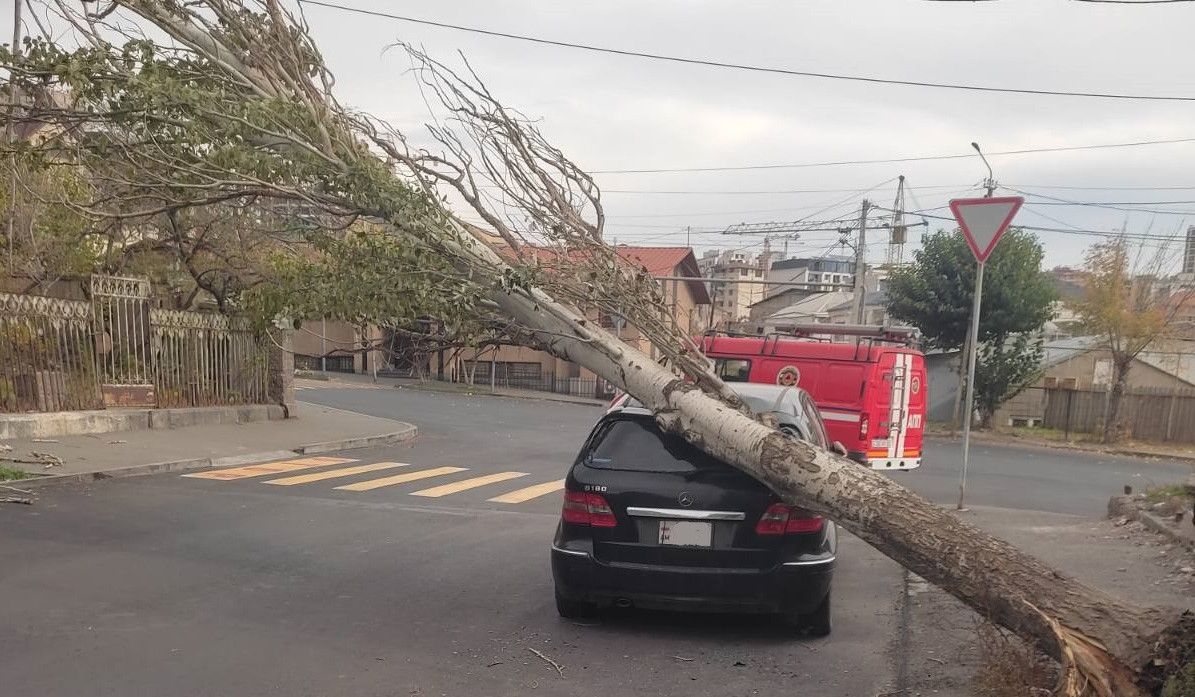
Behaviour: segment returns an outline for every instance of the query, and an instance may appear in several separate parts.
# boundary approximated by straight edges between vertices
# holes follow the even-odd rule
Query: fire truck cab
[[[924,355],[912,347],[918,330],[907,327],[814,324],[800,326],[785,334],[752,335],[709,333],[702,338],[701,347],[723,380],[801,386],[812,396],[822,415],[831,439],[843,443],[850,458],[879,470],[909,470],[920,466],[927,405],[927,379]],[[847,341],[832,341],[827,337],[855,337]]]

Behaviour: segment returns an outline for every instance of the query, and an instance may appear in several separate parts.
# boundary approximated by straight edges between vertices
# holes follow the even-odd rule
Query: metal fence
[[[155,309],[150,312],[150,322],[155,350],[154,356],[156,403],[161,407],[203,406],[263,403],[267,400],[267,357],[244,319],[233,319],[220,315]]]
[[[1119,419],[1124,428],[1124,435],[1135,440],[1163,442],[1195,443],[1195,390],[1167,388],[1131,388],[1123,395],[1119,408]],[[1015,411],[1020,417],[1013,417],[1007,406],[1001,410],[1010,414],[1009,421],[1016,420],[1056,431],[1065,439],[1077,434],[1101,434],[1108,415],[1110,392],[1106,390],[1084,390],[1034,387],[1026,390],[1015,399],[1019,407]]]
[[[43,297],[0,293],[0,412],[44,412],[93,409],[103,406],[97,371],[91,305],[87,302]]]
[[[527,390],[582,397],[603,399],[613,397],[614,391],[606,381],[594,378],[564,377],[557,377],[552,373],[539,372],[539,363],[510,363],[498,362],[494,364],[494,374],[491,379],[491,363],[484,361],[463,361],[461,366],[472,374],[474,386]],[[448,381],[459,383],[467,382],[461,371],[452,373]],[[535,371],[529,366],[535,366]]]
[[[0,293],[0,412],[47,412],[119,407],[173,407],[263,403],[267,401],[267,351],[246,323],[216,314],[154,309],[148,280],[99,276],[91,278],[91,302]]]

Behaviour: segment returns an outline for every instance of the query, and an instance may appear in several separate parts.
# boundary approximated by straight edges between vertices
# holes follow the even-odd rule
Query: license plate
[[[871,447],[876,448],[887,448],[890,444],[890,440],[886,438],[882,438],[880,439],[873,439],[871,442]]]
[[[664,545],[698,547],[712,547],[712,523],[688,521],[659,521],[659,544]]]

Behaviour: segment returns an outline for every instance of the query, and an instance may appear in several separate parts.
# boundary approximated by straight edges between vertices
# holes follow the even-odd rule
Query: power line
[[[1005,186],[1013,186],[1026,190],[1041,189],[1106,191],[1180,191],[1195,190],[1195,186],[1080,186],[1033,184],[1011,184]]]
[[[738,171],[748,171],[879,164],[966,159],[976,157],[973,152],[964,154],[921,156],[865,160],[833,161],[791,164],[730,166],[706,167],[606,170],[592,170],[589,174],[639,174]],[[1033,148],[986,153],[989,157],[1057,152],[1077,151],[1188,143],[1195,142],[1195,137],[1173,139],[1076,146],[1047,147]]]
[[[1040,194],[1036,194],[1003,185],[1001,188],[1033,198],[1047,199],[1044,201],[1031,202],[1034,205],[1068,205],[1115,210],[1123,212],[1135,212],[1159,215],[1175,215],[1188,216],[1195,215],[1193,211],[1171,211],[1133,207],[1135,202],[1089,202],[1077,201]],[[1180,202],[1152,202],[1156,205],[1165,205],[1169,203],[1176,205],[1195,203],[1195,201],[1184,201]],[[1149,206],[1151,202],[1141,202]]]
[[[1117,231],[1097,230],[1078,228],[1069,229],[1037,226],[1013,223],[1011,227],[1034,231],[1050,232],[1064,234],[1116,238],[1123,237],[1127,239],[1145,241],[1157,241],[1174,242],[1177,238],[1175,234],[1167,235],[1144,233],[1130,233]],[[902,211],[904,215],[922,217],[937,220],[947,221],[957,225],[955,218],[948,216],[935,215],[927,211],[936,209],[930,209],[923,211]],[[1028,201],[1025,205],[1027,210],[1033,210],[1028,207],[1038,205]],[[893,212],[892,209],[876,206],[877,209]]]
[[[602,194],[633,194],[656,195],[778,195],[828,193],[857,193],[863,189],[858,188],[830,189],[791,189],[769,190],[660,190],[626,189],[601,189]],[[957,188],[963,184],[950,184],[919,187],[923,189],[938,189]]]
[[[876,77],[795,70],[666,55],[626,50],[562,41],[416,18],[315,0],[298,0],[303,4],[423,25],[564,48],[683,64],[800,77],[926,88],[946,89],[993,93],[1151,101],[1194,102],[1195,97],[1050,90],[972,85],[923,81],[887,79]]]

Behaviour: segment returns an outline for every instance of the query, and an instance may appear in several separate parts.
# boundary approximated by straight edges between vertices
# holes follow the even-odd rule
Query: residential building
[[[765,286],[762,282],[768,278],[768,265],[771,255],[768,251],[757,255],[741,250],[712,250],[705,253],[698,263],[702,275],[711,280],[709,285],[712,303],[711,327],[741,330],[749,320],[751,305],[764,298]]]
[[[765,297],[770,297],[793,288],[799,288],[814,292],[827,292],[849,290],[854,284],[855,259],[849,257],[835,256],[785,259],[773,262],[768,274],[768,280],[774,282],[766,287]]]
[[[546,352],[519,346],[501,346],[496,349],[466,350],[447,360],[445,378],[461,381],[468,377],[477,384],[488,384],[492,377],[496,385],[540,389],[576,394],[607,396],[611,390],[591,372],[577,364],[557,358]],[[693,250],[687,247],[642,247],[619,245],[616,250],[625,260],[646,270],[660,285],[663,295],[661,310],[674,319],[680,330],[690,335],[698,335],[708,327],[711,299]],[[591,320],[616,333],[624,341],[642,350],[654,359],[658,358],[658,351],[642,334],[638,328],[616,317],[594,311],[589,313]]]
[[[296,369],[319,371],[366,374],[385,369],[385,351],[383,347],[383,331],[377,327],[356,327],[346,322],[333,320],[306,320],[294,334],[293,343]]]
[[[1026,425],[1040,425],[1046,410],[1046,388],[1061,388],[1082,391],[1110,392],[1114,374],[1111,354],[1105,346],[1103,337],[1085,336],[1045,343],[1041,378],[1018,395],[1004,404],[996,413],[995,424],[1001,426]],[[1132,361],[1128,375],[1128,387],[1132,390],[1163,391],[1187,391],[1195,388],[1195,349],[1190,341],[1166,341],[1154,343]]]

